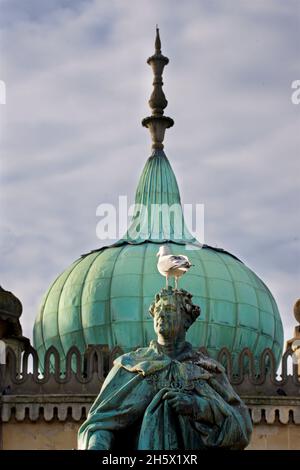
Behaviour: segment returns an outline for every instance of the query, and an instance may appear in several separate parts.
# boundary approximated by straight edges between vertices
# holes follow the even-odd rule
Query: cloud
[[[166,94],[169,104],[166,113],[175,119],[175,125],[166,135],[166,151],[178,179],[183,203],[205,203],[205,227],[206,243],[223,247],[245,261],[270,287],[280,307],[287,337],[291,336],[293,327],[292,306],[299,293],[299,202],[298,190],[299,108],[291,103],[291,82],[299,77],[298,58],[299,19],[296,1],[243,2],[195,1],[174,4],[170,1],[70,1],[56,0],[52,2],[1,0],[1,46],[3,58],[3,78],[7,85],[7,98],[1,132],[2,161],[0,171],[2,190],[0,198],[1,225],[1,284],[20,297],[24,305],[24,331],[30,335],[38,303],[54,278],[82,253],[102,245],[96,237],[96,208],[100,202],[116,203],[119,194],[127,194],[132,200],[138,179],[150,150],[150,139],[147,131],[141,127],[140,120],[150,113],[147,104],[151,91],[152,73],[145,60],[153,52],[154,26],[159,22],[164,53],[171,59],[164,76]]]

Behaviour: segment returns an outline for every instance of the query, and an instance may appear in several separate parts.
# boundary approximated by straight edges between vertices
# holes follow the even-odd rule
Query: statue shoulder
[[[145,347],[143,348],[138,348],[132,351],[125,353],[121,355],[115,359],[113,364],[117,366],[119,365],[130,364],[134,363],[142,358],[143,358],[149,354],[149,347]]]
[[[168,366],[171,361],[171,359],[167,356],[158,352],[155,342],[151,342],[149,346],[144,348],[139,348],[133,351],[127,353],[117,358],[114,362],[114,366],[119,366],[125,369],[130,372],[138,373],[145,376],[163,369]]]

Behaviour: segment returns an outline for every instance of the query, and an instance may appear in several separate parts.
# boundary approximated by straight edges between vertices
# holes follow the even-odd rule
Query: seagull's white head
[[[161,246],[160,246],[159,250],[156,255],[158,258],[158,256],[162,256],[170,254],[170,250],[168,246],[167,245],[163,245]]]

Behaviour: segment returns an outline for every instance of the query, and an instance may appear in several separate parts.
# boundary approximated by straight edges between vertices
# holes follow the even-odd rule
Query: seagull
[[[181,255],[171,255],[169,248],[165,245],[161,245],[156,256],[159,257],[158,263],[157,264],[157,268],[161,275],[166,276],[166,288],[168,288],[168,278],[172,276],[175,278],[175,289],[178,289],[178,278],[180,277],[188,271],[192,265],[189,260],[187,256]]]

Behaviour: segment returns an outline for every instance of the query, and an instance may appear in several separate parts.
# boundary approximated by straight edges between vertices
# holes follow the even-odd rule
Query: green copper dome
[[[148,312],[148,308],[155,295],[164,285],[164,280],[157,271],[156,262],[157,245],[149,242],[138,245],[123,245],[104,249],[90,254],[79,259],[57,278],[45,297],[34,327],[34,342],[39,353],[43,353],[45,349],[53,345],[63,354],[74,344],[83,351],[88,344],[108,344],[112,347],[118,345],[125,349],[146,345],[154,338],[153,321]],[[218,350],[225,346],[235,353],[239,353],[244,347],[249,347],[258,357],[265,347],[269,347],[273,350],[278,361],[281,354],[283,337],[281,321],[276,304],[270,292],[263,282],[246,266],[228,254],[208,248],[197,250],[189,250],[188,255],[194,266],[187,275],[180,279],[180,287],[189,290],[193,295],[193,301],[200,306],[202,311],[200,317],[190,330],[188,338],[195,347],[205,345],[214,357]],[[170,243],[172,253],[178,254],[184,252],[183,246]]]
[[[173,121],[162,114],[167,102],[161,88],[162,83],[161,76],[163,67],[168,59],[160,54],[160,41],[156,40],[156,54],[147,59],[155,72],[154,91],[149,102],[154,113],[142,122],[151,131],[153,152],[146,163],[137,188],[135,212],[131,224],[123,238],[113,245],[96,250],[78,259],[58,277],[50,287],[44,298],[34,326],[34,343],[41,359],[46,349],[54,345],[63,357],[71,346],[76,345],[83,353],[88,344],[108,344],[111,348],[118,345],[126,351],[138,346],[146,346],[154,336],[153,321],[147,310],[155,295],[165,284],[165,279],[158,273],[156,253],[160,244],[167,242],[173,254],[186,254],[194,266],[180,280],[179,287],[192,292],[194,302],[201,307],[201,315],[189,330],[188,339],[195,347],[205,346],[214,358],[222,347],[226,347],[236,356],[246,347],[251,348],[257,360],[265,348],[272,348],[278,365],[283,347],[283,329],[277,305],[270,291],[258,276],[234,256],[225,251],[200,244],[190,233],[185,225],[176,178],[164,152],[162,143],[165,129],[173,125]]]
[[[153,234],[150,228],[149,239],[123,239],[114,245],[97,250],[81,257],[57,278],[45,296],[34,326],[34,342],[41,358],[46,348],[54,345],[63,356],[73,344],[84,351],[88,344],[107,344],[111,347],[118,345],[126,350],[145,345],[154,337],[153,322],[147,310],[155,295],[165,284],[165,279],[156,271],[158,244],[166,241],[161,223]],[[168,244],[174,254],[186,254],[194,265],[187,274],[180,279],[180,286],[193,294],[193,301],[201,307],[201,315],[189,331],[188,339],[195,347],[206,346],[213,357],[224,346],[237,355],[244,347],[249,347],[257,359],[266,347],[272,348],[278,363],[282,352],[283,338],[282,324],[276,303],[270,291],[257,275],[235,257],[225,251],[191,242],[191,236],[186,232],[187,240],[177,241],[171,236]],[[141,177],[136,196],[138,205],[142,199],[147,205],[156,194],[161,202],[168,205],[180,201],[176,178],[163,151],[156,151],[148,160]]]

